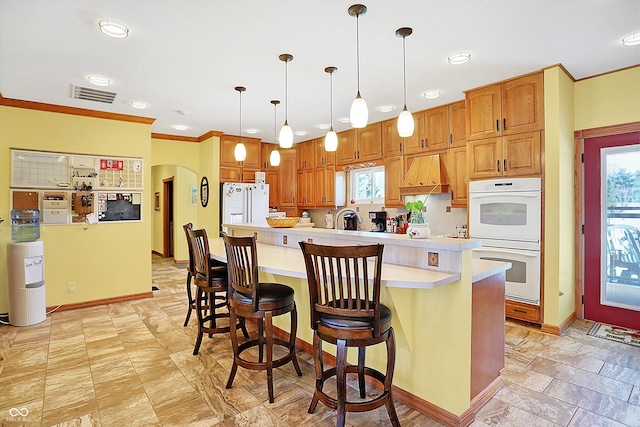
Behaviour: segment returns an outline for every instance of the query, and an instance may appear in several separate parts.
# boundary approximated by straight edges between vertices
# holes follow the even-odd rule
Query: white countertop
[[[451,283],[460,279],[462,274],[433,271],[426,269],[383,263],[381,282],[383,286],[409,288],[422,288],[427,289],[434,288]],[[267,244],[257,243],[259,271],[263,272],[298,278],[306,279],[306,270],[303,256],[300,248],[278,246]],[[473,260],[472,269],[472,282],[506,271],[512,264],[493,261],[481,260]],[[226,256],[222,238],[209,238],[211,256],[216,260],[226,262]],[[374,233],[378,234],[388,234],[386,233]]]

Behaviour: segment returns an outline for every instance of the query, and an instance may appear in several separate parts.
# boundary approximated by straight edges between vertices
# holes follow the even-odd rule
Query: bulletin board
[[[142,202],[142,193],[132,193],[100,192],[97,195],[97,213],[99,222],[126,221],[142,221],[142,216],[141,204]]]

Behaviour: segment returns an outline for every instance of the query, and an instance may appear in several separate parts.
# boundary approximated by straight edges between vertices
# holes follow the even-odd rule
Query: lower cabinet
[[[506,312],[505,310],[506,317],[513,318],[530,322],[537,323],[541,323],[540,315],[541,313],[540,306],[532,305],[510,300],[506,300],[505,306]]]

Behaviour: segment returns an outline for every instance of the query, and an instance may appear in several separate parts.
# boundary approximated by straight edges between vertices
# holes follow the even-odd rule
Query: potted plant
[[[407,202],[405,206],[408,215],[409,225],[407,229],[407,233],[410,238],[428,238],[430,234],[429,224],[425,222],[424,213],[423,209],[425,208],[426,201],[433,192],[439,185],[435,185],[423,200],[416,200]]]

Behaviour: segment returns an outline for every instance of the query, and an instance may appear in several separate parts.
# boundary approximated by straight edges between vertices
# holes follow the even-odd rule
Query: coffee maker
[[[371,227],[370,231],[375,232],[386,232],[386,223],[387,215],[386,211],[369,211],[369,218],[371,221]]]

